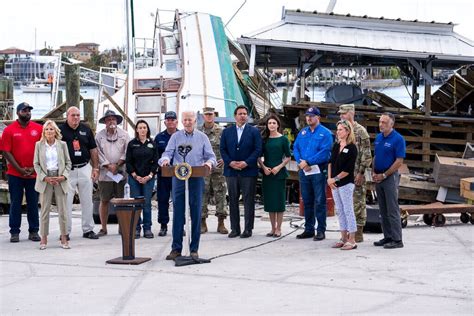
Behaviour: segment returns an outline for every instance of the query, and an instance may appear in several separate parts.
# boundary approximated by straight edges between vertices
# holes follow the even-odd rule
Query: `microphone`
[[[182,156],[184,161],[187,155],[192,149],[192,145],[190,144],[182,144],[178,146],[178,154]]]

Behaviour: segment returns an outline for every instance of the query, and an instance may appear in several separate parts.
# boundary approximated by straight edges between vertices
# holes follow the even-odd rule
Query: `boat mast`
[[[126,16],[127,50],[127,75],[126,90],[124,106],[124,111],[128,116],[128,109],[134,110],[133,86],[134,74],[134,55],[133,51],[135,35],[134,23],[133,0],[125,0]],[[124,128],[127,129],[127,124],[125,124]]]

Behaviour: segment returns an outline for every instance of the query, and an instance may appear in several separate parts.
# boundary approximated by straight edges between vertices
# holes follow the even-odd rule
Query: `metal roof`
[[[302,12],[298,10],[285,10],[281,21],[245,36],[240,37],[237,41],[250,53],[251,45],[256,45],[257,49],[256,60],[257,64],[267,63],[268,67],[279,63],[285,66],[289,66],[297,63],[297,58],[288,56],[285,61],[285,56],[295,50],[309,50],[334,53],[393,59],[404,59],[408,58],[425,59],[435,56],[435,63],[474,63],[474,42],[458,34],[453,31],[454,23],[423,22],[379,18],[309,12]]]

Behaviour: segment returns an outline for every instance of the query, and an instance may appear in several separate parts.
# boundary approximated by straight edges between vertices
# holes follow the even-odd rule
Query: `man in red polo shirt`
[[[11,235],[10,242],[19,242],[19,237],[21,225],[21,209],[24,191],[27,203],[27,218],[29,226],[29,235],[28,239],[34,241],[40,241],[41,239],[38,234],[39,226],[38,201],[38,194],[34,188],[36,179],[36,175],[33,166],[35,143],[40,140],[42,133],[42,125],[30,121],[32,108],[28,103],[24,102],[18,105],[16,110],[18,118],[15,122],[5,128],[2,137],[4,155],[8,162],[8,167],[7,171],[11,206],[10,205],[9,219],[10,233]]]

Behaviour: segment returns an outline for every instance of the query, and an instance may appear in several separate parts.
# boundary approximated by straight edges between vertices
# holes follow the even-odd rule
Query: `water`
[[[409,94],[406,87],[402,85],[398,87],[391,87],[375,89],[370,89],[372,90],[381,92],[394,99],[404,105],[408,108],[411,108],[411,96],[410,98],[411,90],[411,86],[408,86]],[[312,101],[320,102],[324,101],[324,97],[326,88],[322,87],[309,87],[309,95]],[[424,86],[420,85],[418,89],[419,98],[416,104],[421,105],[424,101]],[[432,86],[431,91],[432,95],[441,85],[435,85],[437,86]],[[282,91],[279,87],[279,94],[281,99]],[[288,94],[290,95],[290,91]]]
[[[19,88],[14,88],[14,96],[15,106],[22,102],[27,102],[34,108],[31,113],[33,119],[37,119],[42,117],[52,109],[51,104],[51,97],[50,93],[25,93]],[[81,87],[80,91],[81,95],[85,99],[93,99],[96,105],[97,104],[99,89],[94,86],[89,86],[85,87]],[[65,99],[65,92],[64,87],[59,87],[63,92],[63,102]]]
[[[32,118],[40,118],[51,110],[50,95],[49,93],[24,93],[18,88],[14,88],[14,94],[15,106],[22,102],[27,102],[34,107],[32,114]],[[372,89],[378,91],[379,91],[385,94],[403,104],[408,108],[411,108],[411,98],[404,85],[399,87],[390,87],[379,89]],[[99,89],[94,86],[89,86],[87,87],[81,87],[81,94],[83,98],[94,100],[95,104],[97,104]],[[326,88],[322,87],[309,87],[309,94],[312,101],[323,101]],[[419,96],[418,105],[421,105],[424,100],[424,86],[419,86],[418,88]],[[432,93],[437,90],[440,86],[432,86]],[[279,91],[280,99],[283,91],[280,88]],[[65,92],[63,87],[63,99],[65,101]],[[411,94],[411,87],[407,87],[409,88]]]

